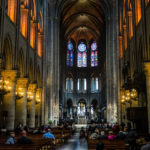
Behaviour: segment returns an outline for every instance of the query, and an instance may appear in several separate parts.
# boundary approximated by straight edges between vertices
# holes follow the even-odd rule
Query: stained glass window
[[[97,44],[98,43],[94,42],[91,44],[91,67],[95,67],[98,66],[98,57]]]
[[[68,66],[72,67],[73,65],[73,52],[74,48],[72,43],[73,42],[69,41],[67,47],[67,55],[66,62],[67,66]]]
[[[82,42],[78,45],[78,53],[77,66],[80,67],[87,67],[87,49],[86,45]]]

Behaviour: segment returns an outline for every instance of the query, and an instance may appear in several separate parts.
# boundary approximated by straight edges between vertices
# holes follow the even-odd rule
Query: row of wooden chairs
[[[91,150],[96,150],[96,147],[97,143],[102,142],[104,145],[104,150],[125,150],[127,146],[123,140],[115,140],[111,141],[106,139],[105,140],[93,139],[88,139],[88,149]]]
[[[10,145],[5,145],[4,143],[6,139],[6,137],[4,137],[0,138],[0,150],[26,150],[24,149],[31,150],[52,150],[64,143],[72,134],[72,130],[70,129],[66,130],[62,129],[55,129],[54,128],[53,133],[55,137],[55,140],[45,139],[44,140],[41,134],[37,134],[33,135],[34,134],[29,134],[28,136],[32,141],[33,143],[29,145],[22,145],[18,144]],[[17,135],[16,140],[20,137],[18,136]]]

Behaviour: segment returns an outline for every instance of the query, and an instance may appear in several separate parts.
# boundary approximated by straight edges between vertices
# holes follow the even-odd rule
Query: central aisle
[[[77,134],[76,132],[74,136],[72,136],[72,138],[67,141],[67,143],[59,148],[56,149],[59,150],[88,150],[88,148],[87,141],[83,139],[81,141],[79,138],[79,132],[77,132]]]

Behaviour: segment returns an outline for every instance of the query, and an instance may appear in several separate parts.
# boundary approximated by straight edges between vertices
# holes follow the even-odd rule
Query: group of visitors
[[[27,133],[24,129],[22,132],[22,136],[18,139],[17,143],[20,144],[32,144],[32,140],[31,140],[27,137]],[[10,134],[8,138],[6,140],[5,144],[15,144],[16,142],[15,136],[15,132],[10,132]]]
[[[95,124],[87,125],[86,130],[84,135],[85,135],[90,139],[108,140],[124,140],[127,145],[129,145],[130,149],[133,150],[137,150],[137,148],[141,147],[141,150],[150,150],[150,136],[146,136],[145,138],[141,138],[140,135],[139,137],[135,129],[131,129],[131,127],[125,127],[125,125],[123,122],[120,126],[118,123],[112,124],[107,123],[105,124]],[[99,148],[104,146],[105,145],[101,142],[97,144],[98,150],[102,150]]]
[[[26,130],[22,130],[21,133],[22,136],[16,141],[15,132],[11,132],[9,133],[9,137],[6,139],[5,144],[17,144],[15,143],[22,144],[32,144],[33,143],[31,139],[27,137],[27,131]],[[55,138],[53,134],[52,135],[51,130],[49,127],[47,130],[43,135],[43,139],[50,139],[55,140]]]

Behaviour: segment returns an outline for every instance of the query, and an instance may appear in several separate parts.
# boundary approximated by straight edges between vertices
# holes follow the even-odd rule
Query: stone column
[[[59,40],[59,34],[60,36],[59,31],[59,22],[60,22],[59,18],[55,17],[54,20],[54,25],[55,29],[54,32],[55,30],[54,35],[55,35],[54,48],[55,54],[54,52],[55,58],[55,62],[54,66],[55,65],[54,69],[55,73],[54,77],[55,83],[54,81],[55,96],[53,97],[55,97],[54,101],[55,99],[55,104],[56,104],[54,108],[55,108],[53,114],[55,117],[54,119],[56,123],[55,125],[57,125],[59,120],[59,82],[60,78],[59,67],[60,63],[59,65],[59,43],[60,45]]]
[[[147,103],[148,117],[148,130],[150,134],[150,62],[146,62],[144,65],[145,69],[146,80],[146,84],[147,88],[146,87],[147,91]]]
[[[4,79],[5,84],[3,85],[7,87],[5,89],[9,92],[5,95],[4,96],[4,106],[3,111],[7,112],[6,113],[6,123],[5,125],[7,130],[14,130],[15,114],[15,96],[16,84],[15,82],[17,74],[17,71],[13,70],[4,70],[3,72],[2,70],[2,75]]]
[[[23,127],[24,126],[26,125],[27,113],[27,87],[28,79],[26,78],[19,78],[17,81],[16,90],[17,94],[16,92],[17,96],[21,97],[18,99],[16,97],[16,120],[15,124],[18,125],[20,123],[22,123]]]
[[[36,84],[29,84],[28,91],[28,97],[27,95],[28,99],[27,97],[28,103],[28,112],[29,118],[28,122],[29,128],[35,128],[35,103],[36,89]]]
[[[3,120],[2,112],[3,106],[3,95],[0,95],[0,122],[4,121]],[[0,73],[2,71],[3,61],[1,57],[0,60]],[[0,125],[0,129],[2,126],[2,122]]]
[[[118,109],[119,91],[119,56],[118,37],[118,21],[118,1],[115,1],[112,5],[112,9],[109,10],[112,10],[108,13],[111,13],[107,16],[106,25],[106,32],[107,30],[106,37],[106,77],[107,95],[107,121],[110,122],[116,122],[118,119]]]
[[[42,88],[38,88],[36,92],[36,108],[35,112],[36,116],[36,126],[39,127],[41,122],[41,114],[42,116],[41,110],[43,109],[41,109],[42,95]]]

